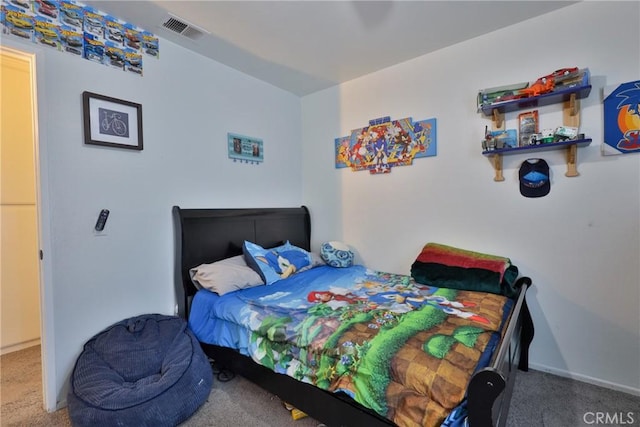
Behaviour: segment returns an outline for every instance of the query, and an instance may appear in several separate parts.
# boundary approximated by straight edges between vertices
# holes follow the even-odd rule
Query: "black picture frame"
[[[119,148],[142,151],[143,147],[142,114],[142,105],[140,104],[107,96],[85,91],[83,97],[84,139],[85,144]]]

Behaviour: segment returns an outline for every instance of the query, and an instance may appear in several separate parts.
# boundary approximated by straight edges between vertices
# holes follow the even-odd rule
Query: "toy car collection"
[[[69,53],[108,67],[139,75],[144,75],[142,56],[159,58],[159,41],[156,35],[133,24],[75,0],[0,0],[0,35],[33,43],[62,52]]]
[[[580,69],[577,67],[569,67],[567,68],[562,68],[539,78],[533,82],[526,82],[505,86],[490,88],[479,91],[477,101],[478,111],[488,106],[497,106],[510,101],[526,99],[527,98],[540,96],[580,85],[588,84],[589,78],[589,72],[588,68]]]
[[[578,133],[578,127],[560,126],[554,129],[550,128],[544,129],[540,132],[531,133],[527,133],[524,138],[521,136],[519,141],[516,135],[516,129],[492,131],[485,127],[485,136],[481,143],[483,151],[489,151],[528,146],[533,146],[575,140],[583,138],[583,135]],[[522,127],[520,133],[522,134]]]

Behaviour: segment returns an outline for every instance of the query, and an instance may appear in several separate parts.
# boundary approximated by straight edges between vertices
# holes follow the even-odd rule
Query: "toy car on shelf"
[[[515,94],[528,86],[527,82],[518,84],[496,87],[480,91],[478,95],[478,109],[483,105],[493,104],[519,98],[519,96]]]
[[[555,78],[546,76],[537,80],[532,84],[528,87],[521,90],[520,93],[523,97],[536,96],[547,93],[553,91],[555,84]]]
[[[499,105],[505,102],[539,96],[559,90],[569,88],[580,85],[587,85],[589,81],[589,70],[576,67],[570,67],[568,68],[562,68],[539,78],[535,81],[515,84],[506,86],[490,88],[479,91],[477,100],[478,112],[484,107],[491,105]]]
[[[576,139],[578,136],[578,128],[576,127],[565,126],[561,126],[555,129],[554,136],[554,142],[557,142]]]
[[[541,133],[537,133],[530,135],[529,145],[535,145],[546,144],[565,141],[574,140],[578,138],[578,127],[561,126],[554,129],[544,129]]]
[[[574,67],[570,68],[564,68],[557,70],[550,74],[544,77],[545,78],[550,78],[557,79],[563,77],[565,77],[573,73],[575,73],[579,71],[578,67]]]
[[[530,136],[530,145],[535,145],[546,144],[554,142],[554,129],[545,129],[540,133],[535,133]]]
[[[498,149],[517,147],[517,133],[515,129],[491,131],[485,126],[485,137],[482,141],[482,147],[483,151],[490,151]]]

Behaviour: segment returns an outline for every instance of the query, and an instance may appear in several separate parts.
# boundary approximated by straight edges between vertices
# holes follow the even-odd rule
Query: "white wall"
[[[40,114],[41,180],[48,194],[50,252],[45,254],[51,269],[48,294],[52,310],[45,322],[50,333],[49,376],[53,381],[57,407],[64,403],[69,375],[85,341],[113,322],[142,313],[172,314],[174,309],[172,206],[191,207],[214,207],[299,206],[301,202],[301,124],[300,101],[298,97],[162,40],[159,60],[145,59],[143,78],[33,45],[3,39],[3,43],[22,50],[37,53]],[[143,104],[144,150],[140,152],[83,145],[82,91],[89,91]],[[227,131],[262,138],[265,144],[264,163],[259,165],[235,163],[227,157]],[[112,212],[105,228],[106,236],[94,237],[93,227],[102,207]]]
[[[537,330],[530,357],[532,367],[640,394],[640,154],[610,157],[600,156],[603,132],[602,87],[640,78],[639,41],[637,27],[640,9],[639,2],[583,2],[302,98],[304,199],[314,215],[314,246],[327,239],[342,239],[355,247],[362,262],[384,271],[406,273],[424,244],[431,241],[509,257],[535,283],[527,296]],[[505,182],[494,182],[491,162],[481,155],[480,143],[489,120],[476,112],[476,95],[479,89],[533,80],[556,69],[571,66],[588,67],[592,74],[592,92],[582,103],[581,131],[594,140],[590,146],[578,150],[578,178],[566,178],[565,152],[557,151],[504,156]],[[437,157],[417,159],[413,166],[393,168],[390,174],[377,176],[333,167],[333,140],[367,124],[369,119],[389,115],[393,118],[437,119]],[[537,200],[520,196],[517,175],[520,163],[528,157],[543,157],[553,170],[551,194]],[[540,107],[542,127],[553,127],[562,123],[560,106]],[[515,128],[516,112],[508,116],[507,128]]]

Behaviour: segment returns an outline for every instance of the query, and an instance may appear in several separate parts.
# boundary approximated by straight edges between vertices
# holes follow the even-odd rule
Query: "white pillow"
[[[190,269],[190,276],[192,281],[198,289],[207,289],[220,295],[237,290],[255,286],[264,285],[262,278],[251,268],[246,263],[243,255],[239,255],[209,264],[202,264],[197,267]]]

